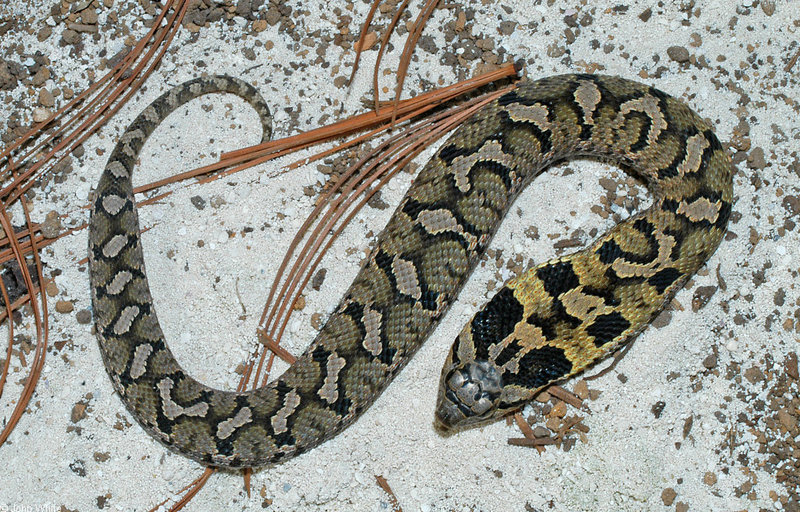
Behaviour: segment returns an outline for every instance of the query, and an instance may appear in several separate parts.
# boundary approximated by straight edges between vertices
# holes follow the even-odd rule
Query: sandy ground
[[[516,427],[500,423],[445,439],[433,432],[432,419],[440,368],[451,340],[502,280],[514,274],[514,262],[541,262],[613,225],[644,197],[641,187],[631,190],[622,172],[598,163],[576,161],[547,172],[519,198],[494,241],[492,256],[481,265],[433,336],[379,400],[352,428],[304,456],[254,473],[249,499],[239,473],[217,473],[185,510],[391,511],[388,497],[375,483],[374,475],[385,476],[405,511],[679,511],[798,510],[799,407],[796,357],[800,339],[799,235],[800,63],[790,66],[799,46],[800,12],[796,2],[559,2],[508,0],[473,2],[436,11],[412,63],[406,88],[416,93],[453,82],[498,62],[524,58],[531,78],[567,72],[598,72],[642,80],[686,101],[711,122],[737,162],[734,215],[729,234],[715,255],[613,371],[589,385],[600,394],[579,413],[590,430],[567,451],[551,447],[543,453],[506,444],[508,438],[521,436]],[[283,174],[284,159],[202,186],[178,186],[169,198],[141,210],[148,270],[162,326],[181,363],[203,382],[230,389],[239,381],[235,370],[255,344],[254,330],[280,257],[313,203],[308,187],[318,190],[327,178],[316,165]],[[52,313],[48,360],[28,411],[0,453],[6,474],[0,487],[0,510],[146,510],[171,497],[202,471],[198,465],[165,449],[137,426],[113,391],[84,312],[91,307],[86,269],[86,231],[81,231],[45,249],[46,276],[55,276],[56,297],[75,306],[71,313]],[[68,216],[64,226],[78,225],[89,219],[83,205],[122,129],[154,98],[169,87],[203,73],[227,73],[256,84],[275,112],[275,134],[280,138],[363,110],[376,50],[367,51],[354,87],[341,86],[353,65],[352,39],[370,6],[363,2],[292,2],[255,4],[228,21],[211,21],[198,14],[194,26],[180,31],[161,68],[72,163],[72,168],[38,192],[33,205],[39,220],[51,209]],[[24,66],[17,85],[0,91],[0,121],[15,113],[27,123],[45,88],[60,106],[66,89],[83,90],[104,61],[122,49],[126,38],[144,35],[148,0],[77,1],[9,0],[0,9],[0,25],[10,23],[0,42],[0,58]],[[259,141],[256,116],[238,98],[218,97],[199,100],[168,118],[147,144],[134,182],[144,183],[215,160],[219,153]],[[284,346],[296,354],[314,337],[311,315],[330,312],[355,274],[370,238],[387,220],[411,179],[404,173],[381,193],[387,207],[365,208],[322,264],[328,274],[320,291],[306,290],[306,307],[294,317]],[[27,370],[15,356],[0,416],[9,417]],[[96,13],[97,34],[69,35],[67,15],[78,8]],[[49,76],[32,84],[37,50],[47,57]],[[382,68],[395,69],[403,42],[397,36]],[[393,88],[392,77],[382,75],[382,88]]]

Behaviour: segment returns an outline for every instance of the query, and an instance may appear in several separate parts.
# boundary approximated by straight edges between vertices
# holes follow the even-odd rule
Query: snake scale
[[[89,234],[90,274],[97,334],[106,369],[129,411],[150,434],[173,450],[208,466],[255,467],[280,462],[313,448],[343,430],[370,406],[417,350],[455,298],[517,195],[535,176],[551,164],[576,157],[592,157],[616,163],[644,181],[653,197],[652,206],[620,223],[579,252],[543,263],[505,284],[458,335],[442,370],[435,424],[442,431],[453,431],[494,420],[525,404],[541,387],[578,373],[639,333],[719,246],[731,211],[733,164],[709,125],[685,104],[647,85],[616,77],[588,75],[560,75],[533,81],[522,79],[515,88],[481,110],[458,129],[419,173],[344,297],[310,346],[284,374],[258,390],[238,392],[211,389],[186,374],[170,352],[157,320],[147,280],[131,180],[135,160],[147,136],[172,110],[201,94],[231,92],[248,100],[262,117],[265,139],[271,134],[267,107],[254,88],[230,77],[205,77],[179,85],[156,100],[131,124],[112,153],[94,195]]]

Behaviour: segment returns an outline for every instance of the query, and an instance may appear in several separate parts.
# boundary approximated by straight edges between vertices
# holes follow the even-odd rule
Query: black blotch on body
[[[515,326],[522,318],[525,307],[514,297],[513,292],[510,288],[502,288],[481,311],[476,314],[471,324],[473,341],[479,359],[488,359],[488,346],[501,341],[514,331]]]
[[[649,146],[649,133],[652,128],[653,124],[651,117],[645,113],[637,110],[629,112],[624,116],[626,126],[622,131],[626,130],[628,122],[629,122],[636,127],[635,120],[639,121],[638,125],[639,131],[636,141],[630,145],[630,151],[636,153]]]
[[[600,297],[605,305],[614,307],[619,305],[621,301],[615,296],[613,287],[596,288],[586,285],[582,289],[582,294]]]
[[[677,136],[678,150],[675,156],[670,164],[658,170],[658,178],[662,180],[678,176],[678,166],[686,159],[686,141],[691,137],[699,133],[695,126],[688,126]]]
[[[470,155],[475,152],[473,148],[468,148],[460,147],[450,144],[442,148],[439,152],[438,157],[448,165],[451,165],[454,159],[460,156]]]
[[[578,276],[575,273],[572,264],[568,261],[559,261],[539,268],[536,272],[537,277],[542,281],[545,291],[555,298],[559,297],[563,293],[575,288],[580,284]]]
[[[349,302],[342,314],[349,316],[359,331],[359,336],[363,339],[366,335],[366,328],[363,323],[364,310],[364,306],[356,301],[354,300]],[[320,346],[314,351],[315,355],[322,347]],[[327,359],[329,352],[326,351],[324,357]]]
[[[532,349],[521,358],[519,371],[515,373],[506,372],[503,376],[504,385],[516,385],[531,389],[538,388],[567,375],[572,371],[573,364],[567,359],[563,350],[559,348],[550,346],[546,346],[536,349]]]
[[[493,361],[498,368],[502,367],[516,355],[522,347],[520,345],[518,340],[514,340],[514,341],[505,347],[501,351]]]
[[[509,113],[501,110],[500,115],[502,124],[508,130],[516,129],[523,131],[538,141],[540,146],[540,153],[544,156],[552,151],[552,142],[550,132],[545,132],[532,122],[526,122],[522,120],[515,120],[510,118]],[[552,107],[545,105],[548,110]]]
[[[375,254],[374,260],[377,267],[382,270],[389,280],[392,287],[396,289],[396,280],[392,266],[393,261],[393,257],[382,250],[378,250]]]
[[[587,334],[593,337],[595,345],[599,347],[613,340],[619,336],[630,327],[630,322],[623,317],[621,313],[615,311],[609,314],[597,316],[594,322],[586,328]]]
[[[540,317],[535,314],[531,314],[527,319],[527,323],[535,327],[538,327],[542,332],[542,334],[548,341],[556,339],[556,323],[552,317]]]
[[[681,272],[674,268],[664,268],[648,278],[647,281],[650,285],[654,286],[659,294],[663,294],[666,289],[682,276]]]
[[[639,218],[633,223],[632,227],[644,235],[647,240],[649,248],[647,252],[643,254],[637,254],[622,250],[616,242],[612,239],[606,240],[596,252],[601,262],[608,265],[620,258],[628,262],[639,264],[648,264],[657,258],[658,254],[659,244],[655,237],[655,226],[644,218]]]
[[[499,162],[491,160],[482,160],[476,162],[469,171],[470,178],[469,176],[470,183],[474,181],[474,176],[478,170],[485,169],[499,177],[503,182],[506,192],[512,188],[511,169]]]

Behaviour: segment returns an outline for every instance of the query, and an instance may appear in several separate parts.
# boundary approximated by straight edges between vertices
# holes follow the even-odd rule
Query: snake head
[[[505,414],[499,410],[503,388],[502,377],[495,364],[487,360],[471,360],[465,363],[453,364],[450,357],[443,372],[437,401],[435,425],[440,432],[445,433],[483,424]]]

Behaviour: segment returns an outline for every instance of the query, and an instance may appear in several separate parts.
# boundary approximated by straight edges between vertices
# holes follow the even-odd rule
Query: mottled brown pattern
[[[713,254],[725,229],[732,202],[732,165],[709,126],[681,102],[645,85],[615,77],[564,75],[533,81],[521,81],[516,89],[491,104],[458,129],[420,173],[377,241],[375,248],[338,307],[304,354],[280,377],[259,390],[243,393],[214,390],[192,379],[178,365],[167,346],[158,323],[147,283],[130,178],[138,153],[150,132],[174,109],[193,98],[211,92],[232,92],[248,100],[262,116],[265,140],[270,134],[268,109],[254,88],[229,77],[202,78],[176,87],[149,106],[119,140],[97,188],[90,225],[89,248],[94,310],[100,347],[109,375],[131,413],[149,433],[173,450],[208,465],[239,467],[264,466],[307,451],[341,431],[369,407],[416,351],[455,298],[519,191],[552,162],[583,155],[623,164],[646,181],[654,197],[654,206],[615,227],[583,251],[540,265],[504,286],[459,335],[443,370],[436,421],[442,429],[456,429],[494,419],[521,405],[543,386],[580,371],[641,331],[677,290]]]

